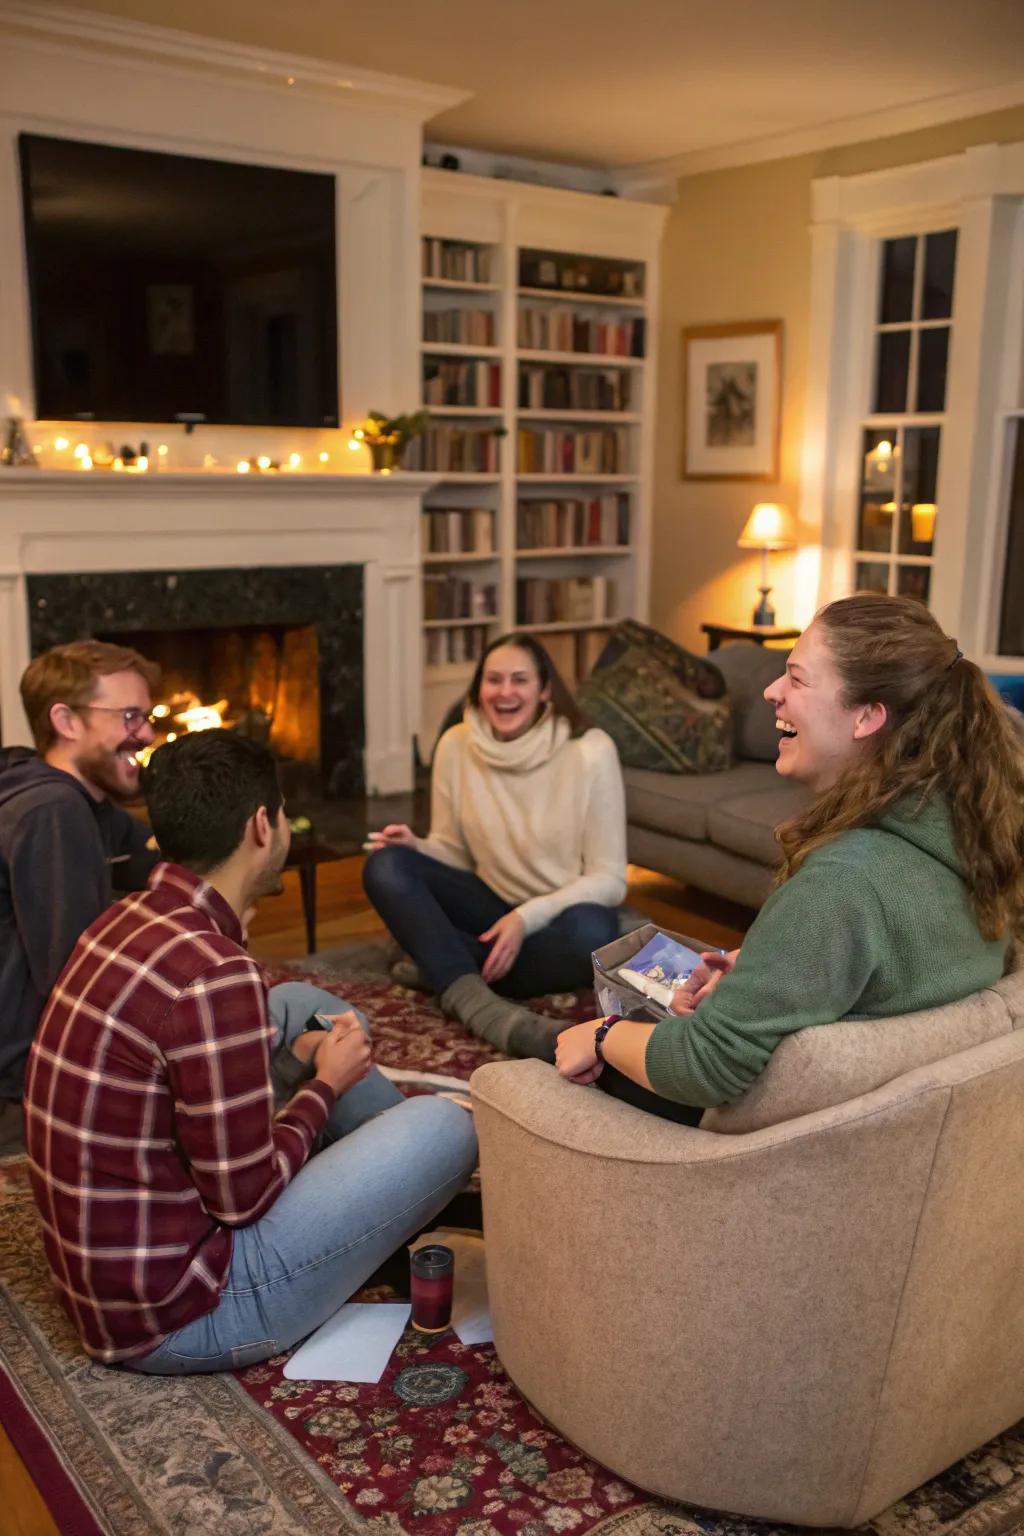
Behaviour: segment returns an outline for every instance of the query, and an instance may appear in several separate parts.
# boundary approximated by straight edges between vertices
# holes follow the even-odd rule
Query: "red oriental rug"
[[[451,1333],[432,1343],[406,1330],[379,1385],[286,1381],[283,1355],[234,1375],[172,1379],[138,1377],[92,1364],[83,1354],[49,1284],[23,1160],[0,1164],[0,1409],[5,1427],[46,1497],[60,1530],[80,1536],[338,1536],[547,1536],[564,1531],[579,1536],[778,1536],[785,1528],[657,1502],[588,1459],[542,1422],[509,1382],[491,1346],[462,1346]],[[382,948],[366,945],[281,972],[318,981],[370,1015],[380,1064],[403,1071],[464,1078],[494,1053],[445,1020],[429,1001],[388,984]],[[1002,1536],[1024,1529],[1024,1425],[992,1442],[889,1510],[866,1528],[881,1536]],[[568,997],[544,1005],[567,1021],[588,1015],[590,998]],[[393,1293],[379,1288],[363,1297],[384,1299]],[[427,1091],[420,1079],[408,1091]]]

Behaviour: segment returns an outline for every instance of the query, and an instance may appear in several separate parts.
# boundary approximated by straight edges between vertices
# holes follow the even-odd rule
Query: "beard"
[[[264,896],[281,894],[283,887],[282,873],[289,853],[290,836],[283,834],[276,825],[273,830],[267,864],[258,876],[251,894],[251,900],[255,901]]]
[[[137,768],[129,777],[125,777],[125,759],[141,748],[141,744],[130,738],[114,749],[98,748],[82,752],[78,757],[75,764],[81,776],[98,789],[108,798],[119,803],[130,803],[139,797],[139,776]]]

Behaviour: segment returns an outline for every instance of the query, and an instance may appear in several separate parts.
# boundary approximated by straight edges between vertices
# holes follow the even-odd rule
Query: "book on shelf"
[[[412,440],[406,450],[403,466],[408,469],[446,473],[472,473],[497,474],[499,469],[498,432],[495,428],[440,424],[429,426],[424,434]]]
[[[427,666],[439,666],[475,662],[482,655],[486,642],[486,631],[483,625],[432,629],[425,631],[425,661]]]
[[[629,410],[631,377],[628,371],[615,368],[601,369],[549,364],[520,364],[518,380],[518,404],[521,409],[589,410],[616,412]]]
[[[501,368],[499,363],[483,360],[451,361],[428,357],[424,359],[422,400],[426,406],[461,406],[501,407]]]
[[[492,554],[494,550],[494,511],[488,508],[426,508],[423,514],[426,520],[426,551],[431,554],[452,554],[463,553]]]
[[[629,429],[602,426],[589,428],[522,427],[518,428],[518,468],[520,473],[583,474],[611,474],[624,473],[628,470],[629,447]]]
[[[519,311],[517,325],[517,344],[521,349],[640,358],[644,356],[645,319],[640,315],[625,319],[599,312],[584,315],[563,307],[544,308],[522,305]]]
[[[487,310],[455,309],[423,310],[423,340],[425,344],[431,343],[489,347],[495,345],[495,315]]]
[[[451,574],[426,572],[423,578],[423,616],[425,620],[448,620],[486,618],[494,615],[497,603],[497,590],[494,582],[480,582]]]
[[[422,238],[421,255],[422,276],[428,279],[433,278],[448,281],[487,283],[491,281],[491,252],[489,247],[426,236]]]
[[[522,249],[519,255],[519,283],[521,287],[550,289],[554,291],[595,293],[603,296],[639,298],[643,291],[643,264],[606,258],[530,249]]]
[[[532,577],[519,577],[516,582],[516,600],[517,622],[521,624],[570,623],[586,624],[605,621],[609,617],[614,600],[614,583],[604,576],[552,578]]]
[[[628,546],[630,541],[630,496],[628,492],[616,492],[590,498],[532,499],[520,500],[517,505],[516,540],[518,549],[566,549],[593,546]]]

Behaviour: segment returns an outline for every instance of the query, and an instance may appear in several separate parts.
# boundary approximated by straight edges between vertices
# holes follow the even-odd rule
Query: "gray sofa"
[[[787,653],[744,642],[722,647],[710,659],[724,676],[732,704],[734,767],[715,774],[678,774],[626,768],[627,842],[630,861],[748,906],[759,907],[771,890],[778,852],[773,829],[809,802],[809,792],[776,774],[777,738],[772,707],[763,699],[763,689],[781,673]]]

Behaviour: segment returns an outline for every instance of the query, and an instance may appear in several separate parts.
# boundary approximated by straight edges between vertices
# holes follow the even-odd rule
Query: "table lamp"
[[[770,586],[768,582],[768,568],[767,559],[769,551],[788,549],[795,546],[794,521],[789,510],[778,504],[761,502],[755,505],[737,541],[739,547],[760,549],[762,558],[760,600],[753,614],[753,624],[757,627],[771,627],[775,625],[775,612],[769,602]]]

